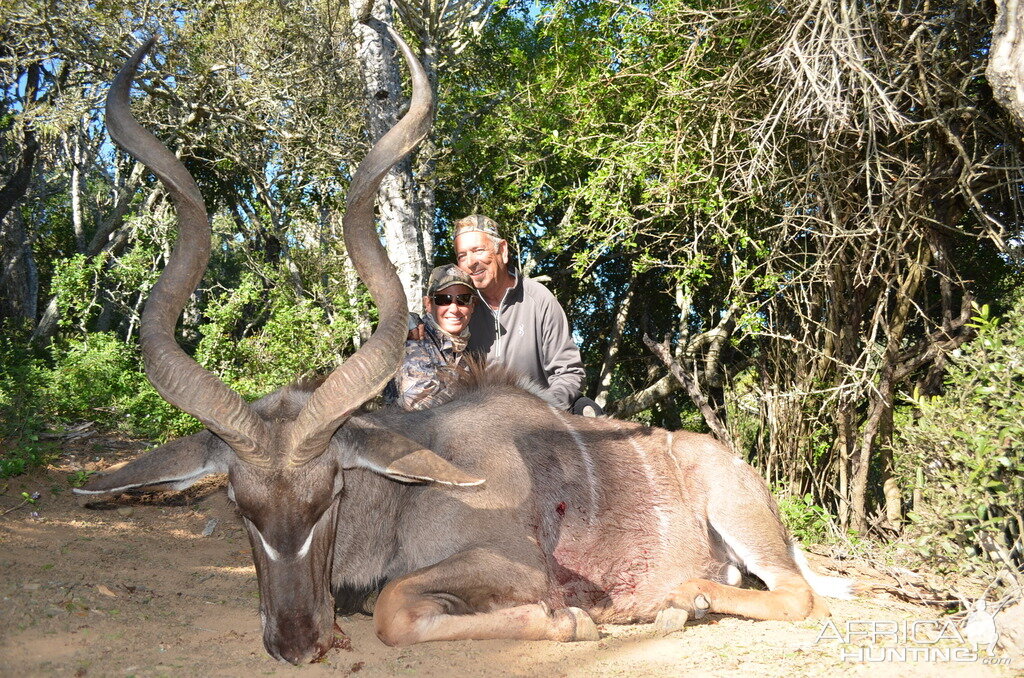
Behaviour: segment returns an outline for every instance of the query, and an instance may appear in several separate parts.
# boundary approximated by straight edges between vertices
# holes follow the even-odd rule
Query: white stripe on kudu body
[[[555,415],[576,444],[582,462],[586,472],[586,482],[590,503],[590,509],[587,516],[587,522],[592,521],[600,509],[597,494],[597,475],[593,459],[581,435],[571,424],[559,410],[552,406],[550,409]]]
[[[648,461],[646,451],[637,442],[633,434],[625,436],[634,451],[638,459],[646,480],[649,492],[646,496],[651,499],[650,506],[658,521],[658,543],[663,549],[667,546],[670,533],[669,516],[661,504],[664,498],[656,481],[655,472]],[[621,426],[616,425],[617,430],[621,430]]]

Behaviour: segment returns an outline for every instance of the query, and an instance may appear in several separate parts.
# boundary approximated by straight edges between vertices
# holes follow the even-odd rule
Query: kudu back
[[[668,631],[710,611],[763,619],[800,619],[828,614],[820,595],[849,595],[848,581],[812,575],[784,529],[766,485],[754,470],[709,436],[655,429],[628,422],[571,416],[547,404],[526,381],[500,368],[470,364],[448,402],[425,411],[361,410],[402,364],[407,306],[399,281],[373,228],[373,199],[382,176],[427,134],[433,103],[423,69],[397,35],[391,33],[412,71],[413,93],[409,113],[368,153],[352,180],[343,224],[347,250],[380,310],[380,325],[360,350],[326,378],[301,380],[250,404],[189,358],[174,341],[174,324],[204,271],[209,253],[209,226],[199,188],[173,154],[135,123],[127,106],[131,79],[148,46],[139,50],[120,71],[107,101],[111,137],[158,175],[176,204],[181,230],[177,247],[146,305],[141,336],[147,375],[164,398],[200,419],[208,430],[161,446],[130,464],[75,491],[94,499],[128,491],[182,489],[211,473],[228,473],[228,495],[236,503],[251,544],[257,572],[264,643],[271,656],[294,663],[315,660],[331,647],[335,602],[382,587],[373,612],[378,637],[393,646],[431,640],[493,638],[588,640],[599,638],[596,623],[652,621]],[[737,589],[742,571],[759,576],[769,591]]]

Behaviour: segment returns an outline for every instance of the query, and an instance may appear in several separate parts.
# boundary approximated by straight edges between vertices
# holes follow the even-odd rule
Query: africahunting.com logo
[[[929,662],[980,663],[990,665],[1010,665],[1010,657],[1001,656],[996,653],[999,636],[993,612],[987,610],[984,601],[978,601],[964,620],[944,619],[909,620],[850,620],[838,622],[831,619],[825,621],[814,643],[836,642],[840,645],[838,652],[841,661],[874,663],[891,662]]]

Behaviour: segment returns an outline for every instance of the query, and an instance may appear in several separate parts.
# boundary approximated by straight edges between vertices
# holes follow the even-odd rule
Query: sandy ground
[[[844,644],[831,629],[822,636],[823,622],[757,622],[714,615],[675,634],[660,636],[649,626],[605,626],[600,642],[562,644],[550,642],[474,641],[426,644],[400,649],[386,647],[376,639],[369,617],[338,617],[346,637],[317,664],[296,667],[276,662],[263,651],[258,614],[258,593],[248,543],[221,481],[214,479],[183,494],[121,499],[97,510],[80,507],[71,493],[67,474],[77,470],[99,468],[136,456],[143,444],[86,437],[64,445],[66,452],[48,469],[0,483],[0,527],[0,676],[250,676],[254,675],[467,676],[800,676],[804,675],[887,676],[1021,676],[1024,660],[998,667],[974,662],[912,660],[858,661],[858,657],[884,659],[882,647],[930,647],[969,651],[953,640],[932,646],[890,642]],[[841,634],[849,621],[918,621],[938,618],[938,611],[898,601],[878,589],[854,601],[832,601],[833,622]],[[40,492],[38,503],[17,508],[23,492]],[[818,570],[834,563],[811,559]]]

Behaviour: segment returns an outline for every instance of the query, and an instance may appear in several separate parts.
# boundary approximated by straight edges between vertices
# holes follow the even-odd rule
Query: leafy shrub
[[[269,286],[252,273],[245,273],[237,289],[227,291],[213,299],[204,311],[209,321],[200,327],[202,337],[194,356],[199,363],[216,372],[233,388],[247,398],[259,397],[291,381],[301,373],[311,370],[329,370],[336,361],[340,347],[347,343],[355,330],[354,324],[340,319],[330,324],[323,310],[309,299],[294,295],[281,272],[271,275]]]
[[[165,402],[150,385],[141,368],[141,360],[136,350],[109,333],[97,332],[69,340],[52,349],[54,367],[47,372],[44,392],[48,412],[59,421],[87,419],[134,433],[163,440],[198,430],[198,422]]]
[[[107,423],[117,423],[109,404],[112,399],[122,397],[138,385],[137,363],[128,346],[109,333],[99,332],[71,339],[54,345],[52,349],[54,366],[47,374],[45,393],[50,412],[61,420],[89,419]]]
[[[1024,298],[1001,321],[990,317],[988,307],[981,308],[973,323],[979,335],[951,357],[944,396],[912,398],[919,417],[900,431],[903,449],[901,461],[906,475],[918,478],[909,532],[918,553],[927,561],[949,572],[991,569],[991,552],[1000,552],[1015,559],[1018,568],[1024,560],[1021,547],[1022,514],[1024,510]]]
[[[76,256],[55,263],[53,286],[61,311],[63,334],[51,347],[48,355],[37,355],[30,349],[27,329],[3,327],[0,336],[0,475],[15,475],[47,462],[57,446],[40,441],[40,434],[50,423],[88,420],[161,441],[192,433],[202,427],[195,419],[166,403],[146,380],[136,344],[124,342],[113,333],[87,331],[99,309],[97,289],[103,275],[115,282],[109,299],[129,316],[140,292],[149,288],[157,272],[152,265],[156,245],[132,249],[138,256],[125,255],[111,271],[104,268],[104,260]],[[247,399],[260,397],[309,370],[330,370],[337,360],[340,348],[348,345],[368,305],[364,291],[325,282],[307,288],[328,305],[341,310],[331,319],[322,307],[292,285],[286,268],[265,264],[243,273],[235,289],[199,296],[206,304],[191,307],[192,318],[206,321],[186,332],[197,344],[195,359]]]
[[[59,324],[63,327],[77,327],[84,330],[89,315],[98,307],[95,294],[99,280],[103,273],[106,256],[100,256],[90,258],[83,254],[77,254],[67,259],[55,260],[52,285],[57,298],[57,305],[61,312]]]
[[[16,475],[46,463],[53,454],[53,446],[40,441],[40,433],[46,425],[42,412],[44,399],[45,367],[42,360],[28,346],[28,330],[8,320],[0,326],[0,478]]]
[[[41,440],[38,433],[28,433],[22,436],[5,442],[4,447],[0,449],[0,478],[5,478],[23,474],[35,468],[44,466],[56,457],[59,451],[56,443]]]
[[[142,378],[140,389],[114,401],[114,407],[125,414],[121,428],[137,435],[163,442],[200,431],[202,427],[201,423],[189,414],[183,412],[166,402],[139,371]]]
[[[833,519],[825,509],[815,504],[813,495],[809,493],[802,496],[789,496],[776,492],[778,499],[778,504],[783,521],[793,536],[803,544],[826,543],[834,532],[832,523]]]
[[[0,327],[0,434],[8,435],[26,427],[32,428],[33,418],[38,415],[39,405],[43,400],[41,388],[45,381],[43,363],[33,352],[28,344],[28,332],[10,322],[4,322]]]

